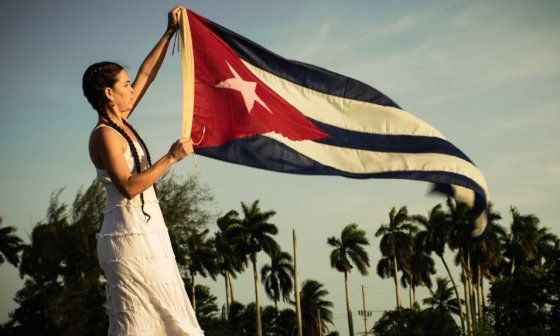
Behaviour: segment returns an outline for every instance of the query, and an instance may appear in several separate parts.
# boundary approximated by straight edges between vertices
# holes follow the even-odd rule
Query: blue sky
[[[515,205],[524,213],[535,213],[555,234],[560,234],[555,208],[560,204],[560,39],[560,3],[553,1],[503,1],[481,2],[459,1],[354,1],[350,2],[318,1],[190,1],[189,8],[287,58],[308,62],[360,80],[381,90],[408,111],[433,125],[474,160],[488,180],[492,200],[509,225],[508,206]],[[50,194],[59,187],[66,187],[61,199],[70,203],[79,187],[89,185],[96,175],[87,155],[87,139],[97,117],[81,94],[81,76],[87,65],[100,60],[114,60],[126,66],[131,77],[165,29],[167,11],[178,3],[171,1],[35,1],[3,3],[0,7],[0,189],[0,212],[4,225],[15,225],[20,235],[26,237],[33,225],[44,218]],[[407,205],[412,212],[424,212],[442,199],[426,197],[426,183],[388,180],[354,180],[335,177],[305,177],[280,174],[242,167],[199,157],[200,177],[216,195],[215,208],[220,212],[239,207],[239,203],[260,199],[263,208],[277,210],[278,239],[283,248],[291,251],[291,229],[298,230],[301,279],[315,278],[325,284],[334,303],[335,328],[346,334],[343,276],[329,267],[327,237],[339,234],[344,225],[355,222],[367,232],[372,244],[369,250],[374,264],[379,260],[378,241],[372,236],[379,225],[386,222],[391,206]],[[180,134],[179,56],[168,54],[157,78],[131,119],[145,140],[154,159],[162,156]],[[380,311],[394,306],[392,281],[352,274],[350,280],[353,311],[361,310],[360,287],[364,283],[369,309]],[[0,322],[15,306],[11,298],[21,285],[16,269],[5,263],[0,269]],[[235,282],[236,298],[245,303],[254,300],[252,278],[248,272]],[[175,174],[186,175],[194,171],[191,158],[173,167]],[[223,302],[223,283],[203,280]],[[420,298],[428,291],[419,289]]]

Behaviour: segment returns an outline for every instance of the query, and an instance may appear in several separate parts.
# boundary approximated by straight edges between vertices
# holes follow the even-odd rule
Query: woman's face
[[[135,97],[134,90],[131,85],[130,80],[125,70],[121,70],[117,76],[117,80],[115,84],[110,88],[111,92],[111,97],[116,109],[122,112],[127,112],[131,110],[133,106]]]

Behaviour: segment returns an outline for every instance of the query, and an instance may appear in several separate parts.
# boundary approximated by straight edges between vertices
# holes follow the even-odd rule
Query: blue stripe
[[[208,147],[197,149],[197,153],[204,156],[224,161],[262,169],[285,173],[311,175],[331,175],[362,179],[372,178],[395,179],[405,179],[423,181],[435,183],[440,191],[445,191],[450,196],[454,196],[449,185],[451,184],[465,187],[475,191],[475,212],[480,213],[488,208],[484,190],[473,180],[465,176],[455,173],[440,171],[402,171],[379,173],[357,174],[343,171],[323,165],[303,155],[291,148],[275,140],[262,136],[253,136],[247,138],[234,140],[218,147]],[[479,236],[475,238],[466,237],[464,238],[478,241],[482,239],[488,231],[486,226],[485,231]]]
[[[385,135],[368,133],[348,130],[316,121],[312,119],[307,118],[312,122],[321,130],[331,136],[315,142],[341,147],[382,152],[409,153],[436,153],[450,155],[457,157],[472,163],[469,157],[448,141],[437,137],[402,135]]]
[[[240,58],[255,66],[286,80],[311,89],[317,91],[331,95],[380,105],[393,107],[401,109],[393,100],[374,88],[362,82],[313,65],[286,59],[270,51],[242,36],[216,23],[209,21],[211,24],[211,29],[226,43],[227,43]]]
[[[334,175],[360,179],[375,178],[381,178],[406,179],[424,181],[440,184],[452,184],[462,186],[474,190],[476,194],[485,199],[485,192],[476,182],[465,176],[454,173],[441,171],[399,171],[393,172],[360,174],[347,172],[323,165],[303,155],[291,148],[279,142],[264,136],[253,136],[228,142],[220,147],[208,147],[197,149],[197,154],[224,161],[263,169],[285,173],[309,175]]]

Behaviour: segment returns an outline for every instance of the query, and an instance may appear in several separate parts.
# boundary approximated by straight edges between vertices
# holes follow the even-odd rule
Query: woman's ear
[[[112,89],[110,87],[106,87],[104,91],[105,95],[106,96],[108,100],[112,102],[114,99]]]

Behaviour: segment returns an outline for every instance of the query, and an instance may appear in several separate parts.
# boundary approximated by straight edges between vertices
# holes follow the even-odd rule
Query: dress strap
[[[92,133],[96,130],[101,127],[108,127],[112,129],[124,139],[126,140],[126,138],[119,133],[121,132],[119,132],[111,126],[109,125],[103,124],[105,123],[101,123],[95,127],[92,131]]]

